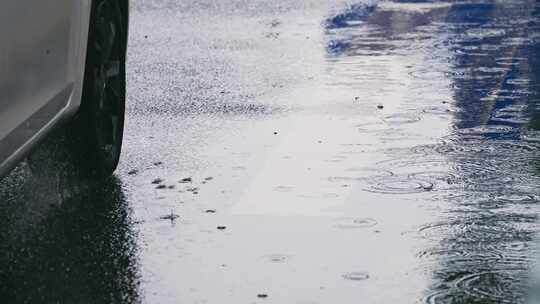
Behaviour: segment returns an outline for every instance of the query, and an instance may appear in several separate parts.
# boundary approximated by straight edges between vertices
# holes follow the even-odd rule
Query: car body
[[[65,122],[74,117],[80,109],[85,79],[85,72],[92,11],[96,1],[117,1],[115,0],[53,0],[49,1],[37,0],[2,0],[0,4],[0,39],[3,43],[0,47],[0,176],[4,175],[27,155],[36,144],[61,122]],[[121,0],[123,11],[127,19],[127,0]]]

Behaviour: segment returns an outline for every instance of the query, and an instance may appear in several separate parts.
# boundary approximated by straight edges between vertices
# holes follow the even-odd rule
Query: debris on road
[[[181,216],[178,215],[173,213],[172,209],[171,212],[171,213],[167,215],[159,217],[161,218],[159,219],[166,220],[171,220],[169,221],[173,222]]]
[[[164,180],[160,178],[157,178],[153,180],[152,183],[153,184],[159,184],[163,182]]]

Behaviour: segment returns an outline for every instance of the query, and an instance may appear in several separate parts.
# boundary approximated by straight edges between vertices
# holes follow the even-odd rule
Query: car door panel
[[[88,1],[56,0],[2,0],[0,4],[0,168],[7,158],[29,141],[40,131],[58,117],[60,113],[69,106],[75,89],[80,90],[74,83],[79,82],[84,66],[84,61],[80,58],[84,50],[82,41],[86,36],[81,34],[84,25],[82,8],[89,7]]]

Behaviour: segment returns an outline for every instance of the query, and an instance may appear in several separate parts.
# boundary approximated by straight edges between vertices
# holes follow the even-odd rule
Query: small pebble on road
[[[179,215],[175,214],[171,211],[171,213],[167,215],[163,216],[160,217],[160,219],[166,220],[170,220],[172,222],[176,220],[178,217],[179,219]]]

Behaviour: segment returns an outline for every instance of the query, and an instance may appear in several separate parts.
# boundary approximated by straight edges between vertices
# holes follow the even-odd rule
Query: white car
[[[125,104],[125,63],[127,43],[129,0],[0,0],[0,176],[4,175],[22,159],[55,127],[67,128],[69,148],[78,158],[83,169],[92,174],[107,175],[112,173],[118,164],[122,142]]]

